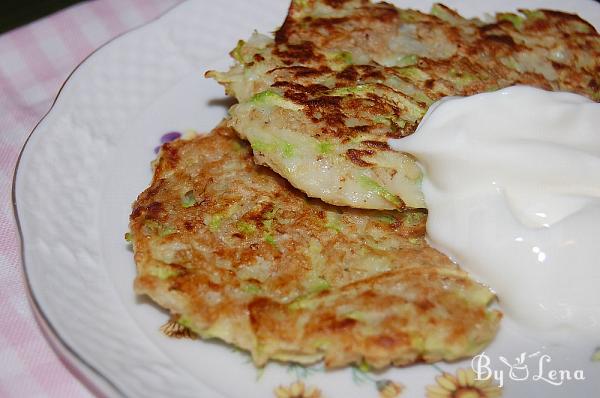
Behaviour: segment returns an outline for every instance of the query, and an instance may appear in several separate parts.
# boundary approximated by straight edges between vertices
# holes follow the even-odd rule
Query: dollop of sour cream
[[[393,149],[415,155],[424,172],[423,189],[429,213],[427,225],[428,238],[432,244],[496,292],[503,311],[525,329],[557,342],[576,333],[600,336],[600,104],[575,94],[546,91],[526,86],[515,86],[495,92],[465,97],[445,98],[432,106],[414,134],[408,137],[389,141]]]

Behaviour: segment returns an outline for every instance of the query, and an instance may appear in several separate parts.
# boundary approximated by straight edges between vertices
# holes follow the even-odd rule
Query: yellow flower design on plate
[[[288,387],[280,386],[275,389],[274,393],[277,398],[322,398],[320,390],[314,387],[308,387],[301,381],[296,381]]]
[[[379,398],[396,398],[400,396],[404,389],[404,385],[385,379],[387,380],[381,380],[376,382],[376,386],[379,393]]]
[[[458,369],[456,376],[445,372],[443,375],[436,377],[437,384],[428,386],[427,389],[427,398],[495,398],[502,396],[502,389],[498,386],[494,384],[490,378],[486,380],[476,380],[476,375],[474,371],[470,369]]]

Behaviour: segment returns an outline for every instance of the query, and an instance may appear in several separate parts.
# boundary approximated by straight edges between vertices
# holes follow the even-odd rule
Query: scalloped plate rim
[[[34,316],[52,347],[68,364],[73,366],[72,372],[83,380],[87,387],[91,389],[95,394],[110,396],[125,394],[113,382],[78,353],[77,348],[70,345],[68,341],[68,336],[62,336],[44,311],[44,304],[39,301],[31,280],[31,265],[27,265],[26,259],[27,247],[27,238],[24,233],[19,216],[19,197],[17,193],[20,175],[25,172],[22,167],[22,160],[24,155],[31,151],[31,143],[35,133],[42,129],[55,114],[61,105],[60,100],[68,94],[69,84],[81,69],[82,65],[93,62],[94,58],[110,48],[110,44],[128,35],[138,33],[144,28],[158,21],[188,1],[184,1],[171,7],[161,15],[144,24],[127,31],[113,38],[94,51],[78,64],[76,68],[72,71],[62,84],[49,109],[29,134],[19,154],[13,175],[12,189],[11,196],[13,209],[20,240],[20,253],[23,266],[23,271],[29,301],[33,309]],[[590,4],[595,2],[593,0],[589,0]]]

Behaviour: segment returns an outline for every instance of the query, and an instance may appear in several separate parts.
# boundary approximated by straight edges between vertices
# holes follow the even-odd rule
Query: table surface
[[[3,33],[30,22],[40,19],[45,16],[74,4],[85,0],[3,0],[0,3],[0,33]]]
[[[150,21],[183,0],[95,0],[81,3],[27,25],[0,35],[0,398],[45,397],[92,397],[91,393],[69,370],[48,344],[34,318],[28,301],[21,264],[19,238],[11,203],[12,180],[18,155],[30,132],[48,110],[62,84],[72,70],[92,52],[115,36]]]
[[[38,121],[48,110],[60,87],[71,71],[91,52],[115,36],[151,20],[182,0],[96,0],[76,5],[27,25],[0,35],[0,397],[88,397],[92,394],[74,377],[49,346],[34,319],[27,297],[20,259],[19,237],[14,218],[11,201],[11,189],[14,170],[18,155],[27,137]]]

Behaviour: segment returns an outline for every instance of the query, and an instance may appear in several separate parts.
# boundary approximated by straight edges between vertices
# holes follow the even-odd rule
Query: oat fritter
[[[229,128],[219,127],[209,135],[165,144],[156,163],[152,184],[134,202],[130,226],[138,273],[135,283],[136,293],[147,295],[179,317],[179,322],[204,338],[218,338],[250,352],[257,365],[264,365],[269,359],[309,363],[324,359],[326,366],[335,367],[364,361],[375,368],[424,361],[451,360],[475,354],[493,340],[502,314],[487,307],[494,297],[488,288],[475,282],[441,253],[427,246],[424,237],[426,212],[420,210],[386,211],[339,208],[307,197],[269,169],[254,163],[250,147]]]
[[[386,209],[424,206],[420,187],[421,173],[410,156],[390,151],[387,145],[388,138],[398,138],[411,134],[431,103],[447,95],[467,95],[494,90],[516,84],[525,84],[547,89],[577,92],[600,101],[600,37],[591,25],[575,15],[550,10],[521,10],[521,14],[499,13],[492,22],[464,18],[442,5],[435,5],[430,14],[396,8],[388,3],[372,3],[366,0],[293,0],[284,25],[271,37],[255,34],[246,42],[241,41],[231,54],[237,62],[227,73],[211,72],[207,74],[225,85],[227,92],[237,98],[240,104],[231,108],[231,125],[252,144],[257,161],[270,167],[309,195],[333,204],[364,208]]]

